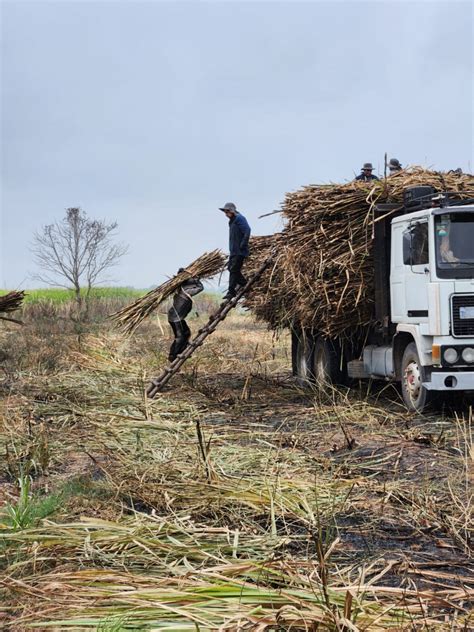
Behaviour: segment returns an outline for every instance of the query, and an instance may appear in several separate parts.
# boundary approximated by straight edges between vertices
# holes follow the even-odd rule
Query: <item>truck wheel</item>
[[[434,401],[434,394],[422,386],[424,375],[424,369],[420,362],[415,342],[412,342],[407,345],[403,354],[400,370],[402,395],[406,406],[409,411],[421,413],[429,407]]]
[[[301,386],[308,386],[312,380],[312,368],[314,348],[314,341],[312,336],[305,332],[292,332],[292,339],[293,374],[296,378],[297,383]]]
[[[343,377],[340,368],[340,353],[337,345],[330,340],[324,338],[320,335],[316,340],[314,352],[313,372],[316,384],[337,384],[342,383]]]

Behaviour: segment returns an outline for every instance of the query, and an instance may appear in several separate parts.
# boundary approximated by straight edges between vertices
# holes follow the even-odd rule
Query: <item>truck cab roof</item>
[[[470,205],[453,206],[443,207],[439,207],[431,209],[433,215],[441,215],[454,212],[457,213],[464,212],[474,212],[474,204],[468,204]]]
[[[434,209],[424,209],[422,210],[398,215],[392,219],[392,224],[401,223],[406,223],[407,221],[421,219],[428,217],[433,214]]]
[[[419,220],[431,216],[446,215],[444,214],[459,213],[474,212],[474,204],[468,204],[470,205],[450,206],[430,208],[398,215],[392,219],[392,224],[407,222],[407,220]]]

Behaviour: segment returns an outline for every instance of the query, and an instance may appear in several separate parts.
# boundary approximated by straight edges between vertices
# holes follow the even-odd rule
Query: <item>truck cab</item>
[[[474,204],[424,209],[397,216],[391,221],[390,317],[395,329],[392,345],[392,375],[401,382],[403,397],[409,409],[423,410],[437,394],[455,391],[474,391]]]
[[[292,335],[293,372],[300,382],[321,382],[348,383],[357,379],[380,379],[400,382],[404,402],[410,411],[422,412],[435,400],[450,392],[474,392],[474,200],[451,200],[449,194],[440,194],[430,187],[424,186],[406,190],[403,205],[382,204],[375,209],[373,250],[374,272],[374,322],[350,345],[326,338],[316,332],[294,328]]]

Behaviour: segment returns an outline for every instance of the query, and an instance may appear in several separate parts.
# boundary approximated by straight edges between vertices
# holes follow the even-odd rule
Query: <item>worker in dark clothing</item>
[[[204,289],[203,285],[199,279],[195,278],[191,278],[183,282],[179,289],[174,295],[172,305],[168,312],[168,321],[173,331],[175,338],[171,346],[168,359],[171,363],[187,346],[191,335],[191,331],[185,320],[192,308],[193,301],[191,297],[196,295]],[[179,268],[178,273],[183,272],[184,268]]]
[[[247,281],[241,271],[245,258],[249,256],[249,240],[251,232],[250,226],[244,216],[237,211],[235,204],[231,203],[226,203],[220,210],[224,212],[229,221],[229,260],[228,264],[229,276],[229,285],[227,293],[224,297],[224,300],[229,300],[235,296],[237,291],[246,285]]]
[[[379,178],[372,173],[373,169],[373,167],[371,163],[364,163],[364,164],[361,170],[361,174],[358,175],[355,179],[356,181],[360,181],[369,182],[373,180],[379,180]]]
[[[389,175],[393,175],[398,172],[402,170],[402,166],[399,160],[395,158],[391,158],[388,164],[389,171]]]

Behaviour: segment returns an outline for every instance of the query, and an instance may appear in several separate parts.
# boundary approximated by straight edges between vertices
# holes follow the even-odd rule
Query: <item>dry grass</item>
[[[10,365],[0,405],[0,500],[5,505],[0,520],[0,619],[5,629],[118,630],[138,629],[199,630],[440,630],[469,629],[474,583],[471,555],[472,537],[472,439],[469,415],[418,417],[405,413],[395,392],[373,393],[366,397],[340,392],[302,392],[289,377],[289,337],[275,338],[245,313],[236,313],[227,319],[166,391],[152,402],[144,397],[146,385],[165,360],[168,342],[154,322],[140,329],[132,341],[106,331],[88,335],[79,347],[72,336],[60,372],[35,371],[37,363]]]

